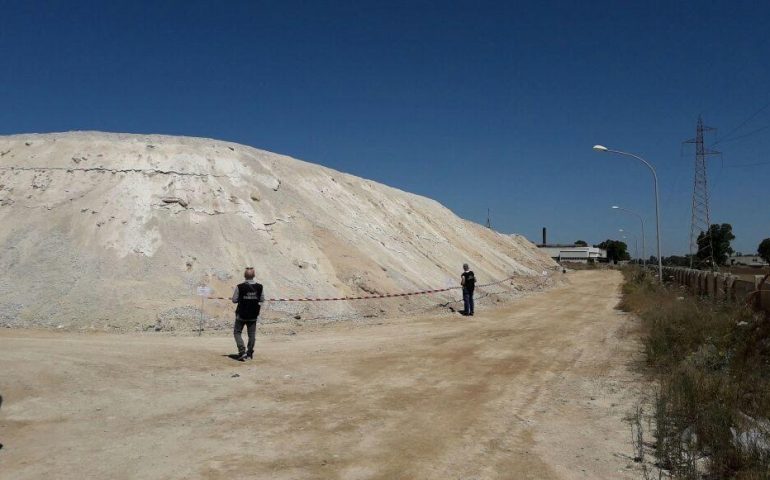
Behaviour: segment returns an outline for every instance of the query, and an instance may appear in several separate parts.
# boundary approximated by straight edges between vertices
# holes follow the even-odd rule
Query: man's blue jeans
[[[473,290],[470,290],[463,288],[464,313],[470,315],[474,314],[474,309]]]

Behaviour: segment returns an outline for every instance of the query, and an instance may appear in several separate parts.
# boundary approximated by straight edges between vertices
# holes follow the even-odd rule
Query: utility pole
[[[492,229],[491,224],[490,214],[490,210],[488,207],[488,213],[486,222],[486,226],[488,229]]]
[[[708,238],[708,244],[705,248],[708,260],[713,268],[715,265],[712,240],[710,234],[710,214],[706,156],[721,153],[704,147],[704,132],[716,130],[711,127],[704,126],[701,118],[699,115],[696,130],[696,137],[685,142],[695,144],[695,160],[692,202],[692,209],[690,239],[690,265],[692,269],[695,255],[700,252],[698,244],[698,237],[702,231]]]

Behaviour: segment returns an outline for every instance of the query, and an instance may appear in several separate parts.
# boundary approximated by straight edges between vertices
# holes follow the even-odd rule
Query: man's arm
[[[465,285],[465,275],[463,275],[465,274],[461,275],[461,281],[460,285],[463,286]]]
[[[233,303],[238,303],[239,297],[239,290],[237,286],[236,286],[233,293],[232,300]]]

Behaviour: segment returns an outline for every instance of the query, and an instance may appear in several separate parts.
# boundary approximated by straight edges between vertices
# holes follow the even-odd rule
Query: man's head
[[[463,264],[463,269],[464,271],[468,271],[469,269],[469,265],[466,263]]]
[[[253,267],[246,267],[246,268],[244,272],[244,278],[247,280],[253,280],[255,277],[255,271]]]

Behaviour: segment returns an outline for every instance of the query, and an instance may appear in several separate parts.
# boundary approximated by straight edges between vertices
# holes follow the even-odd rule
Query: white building
[[[760,268],[758,267],[768,266],[768,263],[763,260],[758,254],[749,255],[741,254],[743,255],[733,254],[728,258],[727,265],[740,265]]]
[[[595,247],[587,246],[563,245],[539,245],[538,248],[542,251],[546,252],[549,256],[558,262],[572,262],[587,263],[590,261],[594,261],[598,262],[605,261],[607,257],[606,250]]]

